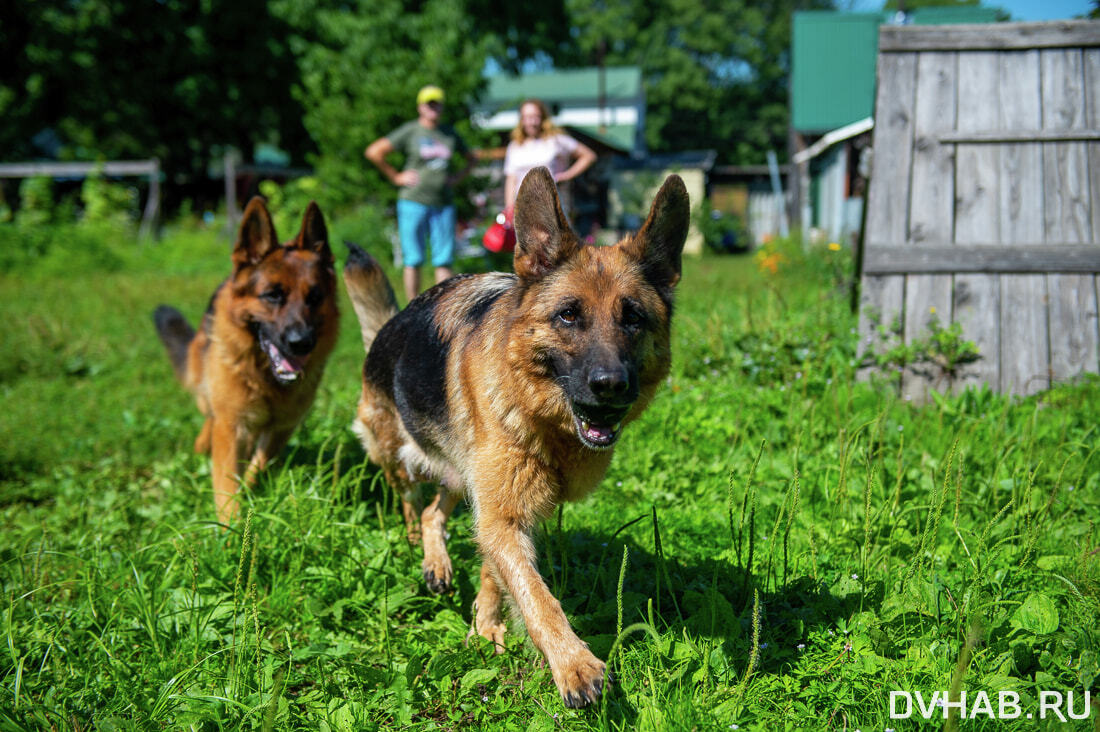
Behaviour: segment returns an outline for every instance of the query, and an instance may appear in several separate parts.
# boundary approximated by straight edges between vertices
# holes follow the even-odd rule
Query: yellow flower
[[[841,247],[840,243],[834,242],[830,242],[828,245],[828,249],[831,251],[840,251]]]
[[[933,315],[936,314],[936,308],[935,306],[931,306],[929,309],[929,313]]]

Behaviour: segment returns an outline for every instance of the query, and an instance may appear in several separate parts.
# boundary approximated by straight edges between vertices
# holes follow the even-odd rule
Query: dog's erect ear
[[[580,245],[562,210],[553,178],[546,167],[532,169],[525,177],[516,196],[514,221],[516,236],[514,267],[516,274],[522,279],[531,281],[543,278],[575,254]]]
[[[321,210],[315,202],[311,201],[304,214],[301,229],[290,247],[317,252],[325,260],[330,262],[333,258],[329,244],[327,228]]]
[[[667,289],[676,285],[681,275],[681,255],[689,227],[690,203],[685,184],[679,176],[671,175],[666,180],[653,201],[649,215],[643,226],[625,246],[626,250],[641,262],[647,280],[659,289]]]
[[[270,214],[267,210],[262,197],[255,196],[249,202],[244,212],[232,256],[233,262],[236,268],[256,264],[271,251],[279,246]]]

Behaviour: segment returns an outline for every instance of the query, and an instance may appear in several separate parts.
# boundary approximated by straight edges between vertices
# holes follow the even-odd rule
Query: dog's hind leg
[[[194,452],[198,454],[205,454],[209,452],[211,448],[212,418],[207,417],[204,421],[202,428],[194,443]]]
[[[475,630],[479,635],[492,642],[497,654],[503,653],[505,649],[504,642],[506,627],[501,613],[503,597],[499,584],[495,577],[489,561],[485,560],[482,565],[480,575],[480,588],[474,604],[475,608],[475,625],[468,635],[467,640],[472,636]]]
[[[424,579],[428,589],[434,593],[439,594],[451,589],[451,582],[453,575],[452,565],[446,546],[445,523],[461,498],[461,494],[442,487],[436,497],[421,515],[421,526],[423,537],[424,558],[422,565]]]
[[[383,466],[383,473],[386,480],[396,493],[401,503],[402,515],[405,523],[407,539],[411,545],[418,545],[421,541],[421,534],[420,517],[423,507],[419,486],[411,480],[403,467]]]

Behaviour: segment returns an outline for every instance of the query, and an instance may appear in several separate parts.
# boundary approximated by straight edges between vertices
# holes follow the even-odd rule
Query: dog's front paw
[[[446,561],[442,561],[429,563],[426,558],[422,566],[425,584],[432,593],[441,594],[450,591],[453,587],[452,583],[453,575],[452,565],[449,559],[445,557]]]
[[[604,691],[605,683],[611,683],[610,675],[606,671],[606,665],[586,649],[574,654],[566,663],[552,664],[553,678],[562,697],[564,705],[569,708],[580,708],[597,701]]]

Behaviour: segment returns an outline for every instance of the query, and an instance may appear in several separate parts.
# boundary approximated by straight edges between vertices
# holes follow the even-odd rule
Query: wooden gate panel
[[[924,337],[933,308],[941,324],[953,319],[963,326],[963,337],[975,341],[983,358],[962,368],[956,386],[984,383],[1010,393],[1031,394],[1087,371],[1100,371],[1100,126],[1100,22],[1073,22],[881,29],[874,157],[864,250],[861,331],[866,346],[872,337],[869,309],[888,325],[901,308],[902,337],[907,343]],[[909,368],[902,379],[902,393],[914,399],[924,399],[928,387],[937,388],[935,369]]]

